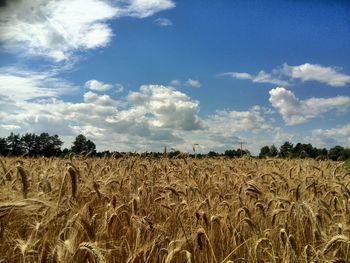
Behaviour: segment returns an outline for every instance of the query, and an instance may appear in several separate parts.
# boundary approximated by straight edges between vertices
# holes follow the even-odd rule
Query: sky
[[[297,0],[291,1],[169,0],[1,0],[0,5],[0,137],[6,137],[12,132],[21,134],[46,132],[60,135],[68,148],[79,133],[94,141],[98,150],[137,151],[162,151],[164,146],[190,153],[195,143],[198,152],[218,151],[239,148],[241,143],[255,155],[263,145],[282,145],[285,141],[311,143],[316,147],[350,146],[350,1]]]

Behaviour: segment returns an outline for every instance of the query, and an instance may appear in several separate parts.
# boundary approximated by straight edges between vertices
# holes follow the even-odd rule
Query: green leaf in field
[[[350,170],[350,158],[348,159],[344,162],[343,167],[348,170]]]

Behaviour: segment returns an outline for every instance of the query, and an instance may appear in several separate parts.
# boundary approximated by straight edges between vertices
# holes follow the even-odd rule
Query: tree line
[[[58,135],[50,135],[47,133],[42,133],[39,135],[32,133],[27,133],[22,136],[18,134],[11,133],[7,138],[0,138],[0,155],[5,156],[20,156],[24,155],[33,157],[36,156],[55,157],[62,156],[66,155],[70,153],[80,154],[84,152],[92,154],[96,154],[96,146],[92,141],[87,139],[84,135],[78,135],[75,139],[70,149],[66,148],[62,150],[63,141],[59,137]]]
[[[172,149],[170,152],[145,152],[140,154],[136,153],[129,153],[113,151],[107,151],[97,152],[95,143],[81,134],[76,137],[70,148],[61,149],[64,142],[56,135],[50,135],[47,133],[42,133],[39,135],[32,133],[28,133],[21,135],[12,133],[6,138],[0,138],[0,155],[5,156],[29,156],[33,157],[37,156],[54,157],[65,156],[71,153],[78,154],[83,154],[100,157],[105,156],[110,156],[121,157],[127,154],[129,155],[156,158],[160,158],[166,155],[169,159],[183,155],[180,151]],[[294,145],[290,142],[286,142],[277,149],[275,145],[261,147],[258,157],[261,158],[271,157],[288,158],[311,158],[320,159],[345,160],[350,158],[350,149],[337,145],[330,149],[313,147],[311,144],[298,143]],[[251,153],[246,149],[238,149],[227,150],[223,153],[219,153],[211,151],[206,154],[198,153],[186,154],[186,156],[199,158],[210,157],[217,157],[221,156],[231,158],[241,157],[246,155],[251,156]]]
[[[350,158],[350,148],[345,148],[339,145],[333,147],[329,149],[323,148],[319,148],[313,147],[310,143],[308,144],[302,143],[298,143],[294,145],[290,142],[287,141],[279,147],[279,151],[274,145],[269,146],[265,146],[260,149],[259,158],[271,157],[290,158],[308,158],[321,159],[323,160],[328,159],[336,161],[343,161]]]
[[[335,161],[342,161],[346,160],[350,158],[350,148],[345,148],[339,145],[333,147],[329,149],[313,147],[311,144],[298,143],[294,145],[293,143],[286,141],[278,148],[274,145],[267,146],[269,145],[264,146],[260,149],[260,153],[255,157],[262,158],[273,157],[293,159],[293,158],[297,158],[301,159],[306,158],[311,158],[321,160],[325,160],[327,159]],[[219,153],[212,151],[203,156],[216,157],[223,156],[227,157],[232,158],[240,157],[246,155],[251,156],[250,152],[247,150],[238,149],[236,150],[227,150],[223,153]]]

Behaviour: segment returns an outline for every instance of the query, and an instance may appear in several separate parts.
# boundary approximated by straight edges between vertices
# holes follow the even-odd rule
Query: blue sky
[[[0,136],[6,136],[10,133],[47,132],[60,134],[68,147],[77,134],[83,133],[97,144],[98,149],[137,151],[152,150],[161,151],[164,145],[183,151],[191,151],[193,143],[198,143],[200,152],[219,151],[238,147],[240,141],[246,142],[246,147],[256,154],[263,145],[281,145],[284,141],[309,142],[318,147],[331,147],[337,144],[350,147],[350,4],[346,1],[219,1],[199,0],[183,1],[161,0],[102,0],[14,1],[8,0],[0,8],[0,69]]]

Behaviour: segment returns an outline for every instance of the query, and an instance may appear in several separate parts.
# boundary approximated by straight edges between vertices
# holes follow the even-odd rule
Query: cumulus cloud
[[[295,125],[304,123],[323,114],[332,110],[335,110],[339,112],[345,112],[349,110],[350,106],[350,97],[344,96],[339,96],[331,98],[312,98],[305,100],[301,100],[297,98],[293,92],[282,87],[278,87],[273,89],[269,91],[270,96],[269,100],[271,104],[282,116],[287,125]]]
[[[194,80],[190,78],[185,82],[185,86],[197,88],[201,87],[201,83],[197,80]]]
[[[165,27],[172,26],[173,24],[171,20],[166,18],[158,18],[154,20],[154,23],[159,26]]]
[[[112,99],[111,98],[110,96],[106,95],[99,95],[90,91],[84,94],[84,102],[89,103],[91,103],[95,105],[106,106],[116,106],[116,101]]]
[[[256,105],[247,111],[219,111],[214,115],[210,116],[206,123],[212,130],[222,134],[235,134],[243,131],[258,132],[263,130],[267,130],[272,128],[271,126],[265,118],[263,112],[264,111],[261,107]]]
[[[236,111],[224,110],[218,111],[214,114],[203,119],[204,128],[190,133],[182,134],[182,136],[187,144],[182,145],[180,146],[188,151],[191,151],[192,143],[199,143],[200,147],[199,149],[205,152],[210,150],[222,152],[228,149],[237,149],[240,145],[241,141],[246,142],[244,146],[256,154],[262,146],[268,143],[273,143],[277,144],[281,140],[285,139],[286,137],[280,129],[273,126],[271,120],[267,117],[265,108],[256,105],[245,111]]]
[[[28,55],[47,57],[57,62],[71,60],[74,53],[90,49],[94,49],[106,46],[111,40],[113,36],[112,30],[108,24],[109,20],[124,16],[130,16],[138,18],[142,18],[153,15],[154,13],[174,7],[175,5],[171,0],[136,0],[114,1],[92,0],[59,0],[55,1],[37,0],[29,1],[19,0],[17,1],[8,1],[5,7],[0,9],[0,42],[5,50],[16,53],[21,52]]]
[[[142,85],[138,91],[130,92],[127,97],[117,101],[106,94],[102,95],[89,91],[84,94],[82,102],[69,102],[53,97],[37,100],[12,100],[7,97],[0,96],[0,105],[5,105],[4,110],[0,115],[0,124],[3,129],[1,135],[11,129],[17,132],[48,132],[59,133],[62,137],[73,136],[79,133],[84,133],[101,142],[106,142],[112,138],[124,137],[126,145],[128,139],[133,141],[136,147],[137,141],[141,145],[148,145],[169,142],[180,142],[184,141],[178,134],[182,132],[202,129],[202,122],[198,116],[199,106],[198,102],[191,99],[185,94],[168,87],[157,85]]]
[[[139,92],[131,92],[128,96],[128,101],[134,105],[133,108],[135,112],[138,112],[148,116],[150,123],[155,127],[159,127],[186,130],[195,130],[201,128],[201,123],[198,116],[199,108],[199,103],[190,99],[187,95],[171,88],[159,85],[142,85]]]
[[[206,117],[200,117],[200,111],[199,102],[172,87],[159,85],[143,85],[138,89],[125,95],[118,93],[109,92],[110,96],[99,91],[86,90],[80,99],[76,97],[74,102],[63,99],[75,89],[73,85],[58,78],[51,74],[40,74],[33,72],[14,72],[2,69],[0,76],[0,133],[0,137],[5,137],[12,131],[20,133],[31,132],[39,133],[46,132],[60,135],[67,142],[71,142],[77,134],[82,133],[95,141],[99,149],[122,150],[126,151],[135,150],[161,150],[164,145],[183,151],[191,151],[193,143],[200,143],[199,151],[206,152],[210,150],[223,151],[227,149],[239,147],[240,140],[248,143],[244,145],[254,153],[258,153],[260,147],[267,144],[277,144],[292,137],[277,127],[271,118],[274,113],[271,109],[258,106],[253,107],[245,111],[225,110],[218,111],[214,114]],[[292,124],[306,121],[332,109],[339,111],[349,109],[350,99],[346,97],[339,97],[328,99],[313,98],[306,100],[300,100],[292,92],[282,88],[277,88],[270,91],[270,100],[274,108],[283,115],[286,121]],[[316,135],[324,131],[328,138],[332,137],[336,131],[331,130],[313,131]],[[340,129],[344,131],[337,137],[340,142],[346,137],[348,126]],[[11,85],[16,89],[7,89],[7,85]]]
[[[85,83],[85,88],[96,91],[102,92],[107,91],[113,88],[113,85],[109,84],[106,84],[100,81],[96,80],[90,80]]]
[[[291,66],[284,64],[281,72],[285,75],[294,79],[299,79],[303,81],[316,81],[327,84],[331,86],[337,87],[341,87],[347,85],[350,81],[350,75],[342,74],[344,73],[339,73],[337,69],[332,67],[326,67],[316,64],[307,63],[297,66]]]
[[[211,150],[221,151],[233,147],[238,147],[237,142],[242,140],[250,143],[246,146],[254,152],[261,146],[262,138],[272,140],[271,136],[276,134],[270,120],[271,110],[256,106],[246,111],[218,111],[213,115],[203,118],[199,116],[200,109],[198,101],[192,99],[186,94],[171,87],[159,85],[144,85],[135,91],[129,92],[125,97],[118,93],[101,94],[101,91],[87,90],[79,100],[74,102],[62,100],[76,87],[50,74],[45,75],[32,72],[14,72],[1,70],[0,79],[8,78],[7,82],[1,80],[0,93],[0,136],[5,137],[12,131],[18,133],[32,132],[36,133],[47,132],[60,135],[67,143],[71,142],[77,134],[82,133],[95,141],[99,149],[136,150],[162,150],[164,145],[184,151],[191,151],[192,143],[199,143],[201,147],[197,149],[204,152]],[[52,87],[46,91],[46,84]],[[7,89],[8,85],[13,86],[12,90]],[[17,83],[15,87],[13,83]]]
[[[347,85],[350,81],[350,76],[339,72],[338,68],[330,67],[326,67],[316,64],[305,63],[297,66],[289,66],[288,64],[284,64],[281,69],[279,68],[272,70],[272,73],[266,73],[265,71],[261,70],[258,74],[254,75],[244,72],[228,72],[219,75],[222,76],[229,76],[236,79],[243,80],[249,80],[255,83],[268,83],[277,85],[282,86],[288,86],[292,85],[294,81],[299,80],[303,82],[308,81],[316,81],[327,84],[331,86],[337,87],[341,87]]]
[[[248,140],[244,136],[252,134],[257,137],[259,133],[271,134],[271,124],[265,117],[266,109],[256,106],[247,111],[220,111],[205,119],[199,117],[199,102],[192,99],[184,93],[170,87],[159,85],[143,85],[138,90],[131,92],[125,97],[113,98],[109,95],[97,93],[90,90],[84,93],[81,102],[73,102],[65,101],[56,96],[30,99],[13,100],[8,97],[0,96],[0,105],[3,110],[0,114],[0,136],[6,136],[12,131],[21,133],[30,132],[40,133],[47,132],[60,135],[67,142],[71,142],[76,135],[80,133],[84,134],[95,141],[100,149],[115,149],[128,151],[133,150],[161,150],[166,145],[185,151],[191,151],[191,145],[195,142],[201,144],[200,151],[219,150],[224,150],[234,145],[241,140]],[[254,145],[253,141],[250,148]]]

